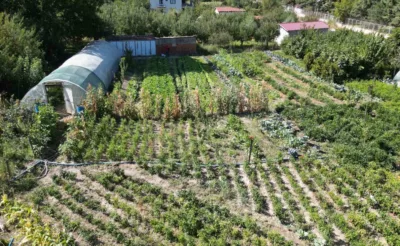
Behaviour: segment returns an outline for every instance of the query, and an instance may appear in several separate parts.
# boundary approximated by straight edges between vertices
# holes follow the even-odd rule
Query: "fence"
[[[356,31],[362,31],[365,33],[379,33],[383,34],[390,35],[394,27],[379,24],[350,18],[346,18],[344,22],[342,22],[332,14],[320,12],[309,10],[305,10],[298,8],[293,7],[288,5],[287,10],[295,12],[297,16],[301,17],[310,16],[315,16],[322,20],[329,21],[335,21],[339,26]]]
[[[347,18],[344,24],[347,25],[363,28],[362,29],[370,30],[372,31],[390,35],[394,28],[395,27],[382,25],[370,22],[358,20],[357,19]]]

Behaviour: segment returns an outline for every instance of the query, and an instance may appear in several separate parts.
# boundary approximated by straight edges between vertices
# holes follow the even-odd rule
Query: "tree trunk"
[[[11,176],[11,171],[10,166],[8,161],[6,159],[5,163],[7,175],[9,180],[10,180],[12,175]]]

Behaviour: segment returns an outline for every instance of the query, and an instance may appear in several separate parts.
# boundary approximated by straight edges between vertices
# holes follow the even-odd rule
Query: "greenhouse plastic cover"
[[[95,74],[103,83],[105,89],[108,89],[118,68],[120,58],[123,54],[123,52],[119,50],[112,45],[105,41],[95,41],[87,46],[79,53],[67,60],[59,69],[62,69],[71,66],[75,66],[85,68]],[[90,79],[94,76],[91,76],[86,79]],[[85,87],[82,88],[86,89]]]
[[[101,87],[104,91],[107,89],[105,85],[96,74],[85,68],[78,66],[70,65],[65,67],[61,67],[53,72],[42,80],[40,83],[61,81],[59,82],[67,81],[79,86],[83,89],[88,89],[89,84],[93,87],[97,88]]]
[[[118,69],[120,59],[124,53],[105,41],[94,41],[88,45],[80,52],[69,59],[65,62],[57,69],[43,79],[25,95],[22,102],[29,103],[46,100],[45,84],[49,84],[53,82],[61,82],[65,84],[74,85],[77,91],[86,91],[89,85],[94,88],[102,88],[104,91],[108,89]]]
[[[400,81],[400,70],[395,76],[393,80],[396,81]]]

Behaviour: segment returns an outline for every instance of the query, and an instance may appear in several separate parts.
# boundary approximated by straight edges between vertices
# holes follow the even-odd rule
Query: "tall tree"
[[[354,1],[352,0],[340,0],[334,4],[335,6],[334,15],[342,21],[349,17],[353,7],[354,3]]]
[[[185,35],[183,36],[190,35],[195,35],[196,33],[195,18],[194,11],[187,9],[180,14],[175,26],[175,30],[178,35]]]
[[[278,24],[276,21],[272,21],[265,18],[263,18],[260,22],[260,23],[255,33],[255,37],[257,41],[262,41],[268,50],[268,42],[272,41],[279,33],[279,29]]]
[[[3,4],[4,10],[9,13],[21,15],[24,19],[26,24],[36,27],[39,37],[42,41],[43,47],[46,53],[47,59],[52,62],[57,62],[64,50],[67,44],[79,40],[83,37],[98,37],[102,29],[100,19],[97,14],[99,8],[103,2],[103,0],[17,0],[6,0]]]
[[[235,40],[239,40],[243,46],[243,42],[249,40],[253,35],[257,26],[254,20],[254,16],[250,14],[241,14],[239,15],[234,15],[228,16],[228,19],[230,26],[229,32]]]
[[[102,20],[106,25],[107,30],[105,34],[122,35],[130,35],[134,34],[138,35],[142,35],[151,32],[149,31],[150,25],[150,14],[145,5],[141,2],[133,0],[128,1],[118,1],[106,3],[101,7],[99,11],[99,15]]]
[[[26,28],[23,23],[23,19],[19,17],[9,15],[4,13],[0,13],[0,91],[5,91],[14,94],[18,97],[22,97],[27,90],[41,79],[43,75],[42,61],[43,57],[43,53],[40,48],[41,44],[34,29]]]

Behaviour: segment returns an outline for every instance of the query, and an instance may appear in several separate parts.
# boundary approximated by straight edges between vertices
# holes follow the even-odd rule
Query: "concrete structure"
[[[218,14],[233,14],[244,13],[245,11],[244,9],[233,7],[225,6],[221,6],[223,7],[216,7],[215,9],[215,13]]]
[[[329,25],[324,22],[320,21],[317,21],[313,22],[305,22],[285,23],[281,23],[280,26],[280,35],[276,38],[276,42],[280,45],[282,42],[284,38],[297,35],[301,30],[308,29],[312,29],[317,30],[323,32],[327,32],[329,29]]]
[[[77,108],[86,96],[88,88],[102,88],[105,92],[109,89],[115,74],[118,70],[120,59],[124,53],[105,41],[94,41],[85,47],[83,50],[66,61],[57,69],[43,79],[24,96],[21,102],[29,107],[33,107],[37,103],[49,103],[49,91],[55,88],[61,91],[64,101],[62,111],[71,114],[76,113]]]
[[[157,55],[165,54],[174,55],[191,55],[196,54],[197,46],[196,37],[194,36],[187,36],[183,37],[168,37],[156,38],[156,43]]]

